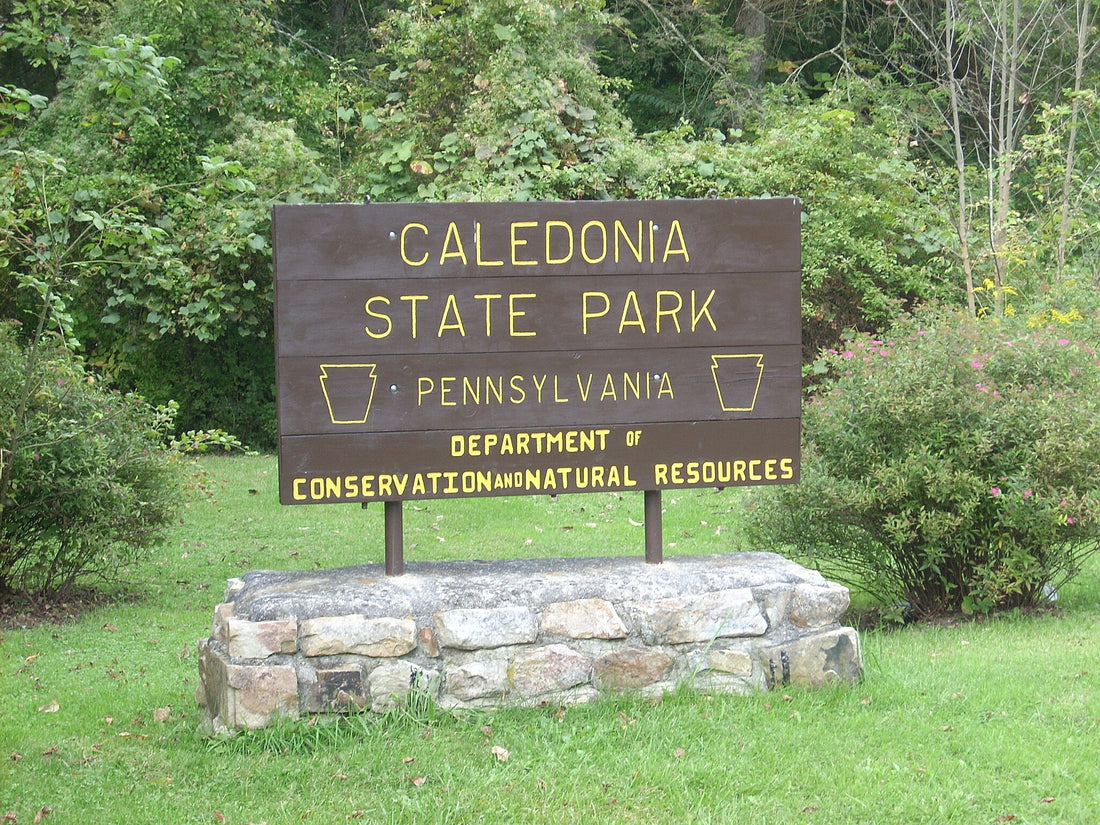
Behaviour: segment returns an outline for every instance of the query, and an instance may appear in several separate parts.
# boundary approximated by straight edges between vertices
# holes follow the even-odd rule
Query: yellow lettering
[[[425,264],[429,257],[429,253],[425,251],[421,258],[414,260],[410,258],[407,252],[407,235],[411,229],[416,229],[422,231],[426,237],[429,231],[425,225],[418,223],[410,223],[403,227],[400,237],[400,254],[402,259],[407,265],[414,266],[421,266]]]
[[[385,325],[384,330],[376,332],[369,326],[364,328],[366,333],[373,338],[378,339],[387,337],[392,332],[392,321],[389,315],[382,312],[377,312],[372,309],[372,304],[379,302],[387,306],[391,305],[389,299],[383,296],[373,296],[365,302],[364,308],[367,315],[384,321]]]
[[[646,326],[639,306],[636,291],[630,290],[627,294],[624,304],[618,332],[621,336],[626,326],[637,326],[642,334],[646,334]],[[628,321],[629,312],[633,306],[634,318]]]
[[[658,290],[656,294],[656,314],[655,329],[658,334],[662,331],[662,317],[670,317],[677,333],[681,332],[679,313],[683,307],[683,299],[679,292],[670,290]],[[671,307],[666,307],[663,300],[668,298],[672,298],[674,302]]]
[[[572,227],[567,222],[554,220],[547,220],[545,227],[545,259],[547,264],[554,265],[567,263],[571,260],[574,254],[574,243]],[[552,250],[552,230],[556,228],[565,230],[568,243],[568,252],[561,257],[554,257]]]
[[[537,335],[536,331],[530,330],[517,330],[516,325],[516,319],[526,316],[526,313],[517,309],[517,301],[523,299],[536,299],[538,295],[531,293],[523,294],[509,294],[509,333],[511,337],[533,337]]]
[[[528,239],[518,237],[516,229],[537,227],[537,222],[531,221],[524,222],[515,222],[510,225],[511,253],[511,262],[513,266],[519,266],[536,265],[539,261],[519,258],[517,256],[519,248],[527,245]]]
[[[302,478],[295,478],[293,481],[293,489],[292,496],[295,501],[303,501],[307,499],[307,495],[302,492],[302,486],[306,483],[306,479]]]
[[[422,406],[424,397],[431,395],[434,391],[435,385],[433,380],[428,377],[422,376],[418,378],[418,389],[417,402],[418,406]]]
[[[452,376],[440,377],[440,406],[457,406],[458,401],[452,400],[447,400],[454,390],[453,385],[458,379]]]
[[[437,332],[437,338],[442,338],[445,330],[457,330],[463,338],[466,334],[458,307],[456,298],[454,294],[448,294]],[[452,322],[448,323],[448,317],[453,314],[454,318]]]
[[[441,251],[439,263],[441,266],[445,264],[448,258],[458,258],[464,266],[468,263],[466,254],[462,244],[461,237],[457,225],[450,221]],[[453,240],[455,249],[450,249]]]
[[[491,337],[491,309],[492,301],[498,299],[503,298],[501,294],[482,293],[474,295],[475,300],[483,300],[485,303],[485,331],[486,337]]]
[[[710,314],[709,307],[711,300],[715,297],[716,291],[712,289],[700,308],[696,306],[696,293],[693,289],[691,295],[692,311],[691,332],[696,331],[700,320],[705,316],[709,322],[710,327],[713,331],[717,331],[716,324],[712,315]]]
[[[475,255],[476,263],[480,266],[503,266],[503,260],[486,260],[482,258],[482,234],[480,222],[475,222]]]
[[[581,248],[582,256],[587,263],[592,264],[599,263],[606,259],[607,253],[607,235],[606,228],[602,222],[594,220],[588,222],[582,227],[581,234]],[[589,252],[588,236],[591,229],[598,230],[599,253],[594,255]]]
[[[614,226],[614,257],[615,263],[619,263],[620,259],[620,249],[619,240],[622,239],[639,264],[643,262],[643,227],[642,222],[639,218],[637,226],[637,244],[633,243],[625,227],[620,220],[616,220]]]
[[[421,301],[428,300],[428,295],[401,295],[400,300],[410,303],[411,331],[411,338],[416,340],[418,332],[418,317],[417,304]]]
[[[610,309],[610,298],[605,292],[584,292],[582,295],[582,333],[588,335],[588,322],[590,318],[600,318],[606,316]],[[589,303],[591,299],[601,299],[603,303],[603,310],[590,309]]]
[[[667,263],[671,255],[682,255],[685,262],[689,262],[690,259],[679,220],[674,219],[670,227],[669,232],[664,251],[663,262]],[[673,250],[673,243],[675,238],[679,239],[679,247]]]

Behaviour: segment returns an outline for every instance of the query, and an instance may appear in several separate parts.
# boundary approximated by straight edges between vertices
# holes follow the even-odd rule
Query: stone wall
[[[225,602],[216,607],[211,636],[201,642],[199,700],[215,729],[259,728],[277,717],[365,708],[381,713],[416,692],[447,708],[582,702],[612,690],[659,694],[685,684],[706,692],[748,693],[790,683],[812,686],[859,680],[862,665],[858,634],[839,622],[848,605],[848,590],[774,553],[738,553],[716,556],[671,558],[652,566],[635,557],[409,564],[405,576],[386,577],[381,564],[317,572],[255,571],[229,582]]]

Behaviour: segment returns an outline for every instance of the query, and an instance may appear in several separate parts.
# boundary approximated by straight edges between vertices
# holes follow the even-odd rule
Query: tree
[[[994,310],[1003,314],[1013,266],[1020,254],[1018,199],[1025,165],[1021,149],[1039,106],[1056,101],[1067,84],[1078,90],[1095,69],[1096,19],[1089,0],[1065,3],[1054,0],[947,0],[933,4],[900,0],[889,5],[900,46],[887,56],[897,76],[918,82],[925,110],[933,115],[929,122],[915,124],[921,140],[934,144],[954,164],[955,194],[954,219],[971,312],[977,311],[975,289],[983,279],[977,274],[987,260]],[[1076,153],[1075,148],[1067,152],[1062,203],[1070,203]],[[1065,238],[1065,222],[1059,236]]]

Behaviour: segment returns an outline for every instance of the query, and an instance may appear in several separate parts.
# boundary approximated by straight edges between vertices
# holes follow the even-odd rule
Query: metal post
[[[385,572],[387,576],[398,576],[404,574],[403,541],[403,513],[401,501],[385,501],[384,506],[385,534]]]
[[[646,564],[662,564],[663,558],[661,490],[646,490],[644,494],[645,553]]]

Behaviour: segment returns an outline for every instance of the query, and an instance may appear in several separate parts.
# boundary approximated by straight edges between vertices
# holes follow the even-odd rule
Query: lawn
[[[1100,569],[1096,562],[1061,594],[1056,612],[863,633],[866,678],[856,687],[730,697],[678,693],[654,703],[631,696],[580,707],[449,714],[427,707],[407,708],[383,717],[306,720],[224,740],[204,736],[194,695],[197,680],[196,641],[207,634],[227,579],[249,569],[331,567],[383,559],[382,508],[350,506],[281,507],[277,502],[275,461],[268,456],[205,460],[213,496],[191,500],[166,545],[131,575],[138,593],[83,611],[76,621],[0,630],[0,817],[9,822],[88,823],[584,823],[1090,823],[1100,816]],[[405,560],[644,553],[641,495],[589,495],[408,503],[405,508]],[[664,493],[666,554],[728,552],[737,547],[738,491]]]

